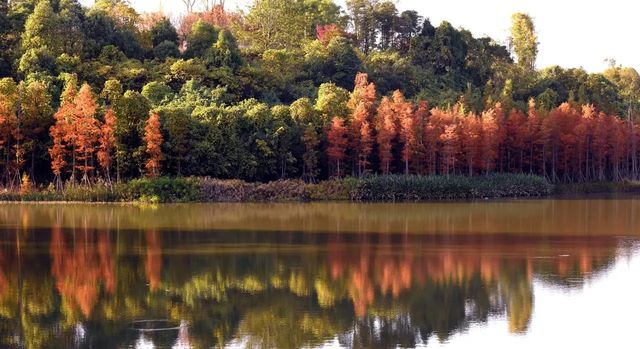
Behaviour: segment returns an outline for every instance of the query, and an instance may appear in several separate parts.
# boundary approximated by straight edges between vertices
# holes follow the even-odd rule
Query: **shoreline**
[[[117,203],[131,205],[150,205],[162,203],[268,203],[323,202],[385,203],[458,202],[500,200],[552,199],[566,199],[596,196],[640,194],[640,182],[628,181],[616,182],[568,183],[553,184],[541,177],[517,174],[499,174],[473,177],[453,176],[409,176],[397,175],[334,179],[311,184],[298,180],[283,180],[266,183],[250,183],[237,180],[223,180],[207,178],[176,178],[140,179],[109,185],[103,183],[90,186],[69,186],[59,192],[50,189],[40,190],[6,191],[0,192],[0,203],[21,202],[56,204]]]

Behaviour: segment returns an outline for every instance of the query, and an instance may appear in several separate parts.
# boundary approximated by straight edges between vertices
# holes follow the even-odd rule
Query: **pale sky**
[[[620,64],[633,67],[640,71],[640,50],[635,39],[638,30],[636,25],[638,8],[634,1],[620,0],[595,1],[591,0],[448,0],[442,1],[416,0],[396,0],[399,10],[412,9],[418,11],[422,16],[429,17],[433,25],[437,26],[442,20],[447,20],[457,27],[461,26],[469,30],[476,36],[488,35],[499,42],[505,43],[509,33],[510,17],[513,12],[526,12],[534,18],[540,44],[537,66],[540,68],[555,64],[565,67],[582,67],[591,72],[602,71],[608,65],[603,61],[607,58],[613,58]],[[157,11],[160,2],[170,17],[175,17],[185,9],[181,0],[130,0],[138,12]],[[253,0],[226,0],[227,8],[232,9],[247,6]],[[87,5],[94,0],[80,0]],[[344,0],[338,0],[338,4],[343,4]]]

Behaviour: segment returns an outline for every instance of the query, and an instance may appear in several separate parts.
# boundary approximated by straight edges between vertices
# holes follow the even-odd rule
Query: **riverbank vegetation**
[[[0,181],[4,198],[106,201],[136,200],[183,201],[242,201],[318,199],[410,200],[547,195],[549,183],[637,180],[640,176],[640,118],[637,112],[640,93],[640,77],[635,70],[614,65],[601,74],[590,74],[581,69],[548,68],[536,71],[537,39],[531,17],[514,13],[510,41],[513,52],[491,38],[476,38],[468,31],[443,22],[437,27],[413,10],[399,13],[392,1],[348,0],[344,10],[330,0],[291,1],[255,0],[246,12],[229,12],[222,3],[200,8],[191,6],[183,18],[171,21],[161,13],[138,14],[123,0],[99,0],[89,9],[76,1],[36,0],[11,1],[0,1],[2,49],[0,56]],[[213,177],[221,180],[183,179]]]
[[[90,186],[82,185],[67,185],[61,190],[56,190],[52,185],[45,189],[39,190],[22,188],[20,192],[6,191],[0,193],[0,201],[74,201],[97,202],[138,202],[149,203],[172,202],[276,202],[299,201],[378,201],[391,202],[525,197],[540,197],[550,195],[554,187],[541,177],[526,175],[498,174],[494,175],[473,177],[461,176],[412,176],[396,175],[338,178],[317,183],[307,183],[299,179],[274,181],[267,183],[251,183],[239,180],[223,180],[207,178],[171,178],[141,179],[111,184],[97,183]]]

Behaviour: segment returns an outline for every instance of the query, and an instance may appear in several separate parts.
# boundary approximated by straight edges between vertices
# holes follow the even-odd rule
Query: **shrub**
[[[202,200],[201,193],[201,185],[200,180],[192,178],[172,178],[162,177],[155,179],[138,179],[116,185],[114,189],[114,195],[124,201],[136,201],[147,198],[154,198],[153,201],[168,203],[177,202],[197,202]]]
[[[201,183],[201,196],[204,201],[211,202],[239,202],[256,201],[260,202],[265,201],[297,201],[308,200],[309,196],[308,184],[300,180],[283,180],[266,183],[249,183],[239,180],[224,180],[205,178]]]
[[[554,189],[554,194],[559,195],[586,194],[596,194],[619,193],[640,193],[640,182],[636,181],[624,181],[620,182],[598,182],[576,183],[569,183],[557,184]]]
[[[239,180],[224,180],[205,178],[201,183],[201,196],[204,202],[240,202],[247,201],[256,185]]]
[[[468,199],[489,197],[493,198],[504,197],[528,197],[549,195],[553,188],[547,181],[540,177],[527,175],[499,174],[474,177],[454,176],[407,176],[397,175],[365,177],[356,181],[355,189],[350,193],[350,199],[358,201],[415,201]]]
[[[251,201],[301,201],[308,200],[309,196],[306,183],[301,180],[282,180],[266,183],[262,183],[255,186],[251,196]]]
[[[75,201],[96,202],[137,201],[146,203],[189,202],[246,202],[323,200],[346,201],[416,201],[470,199],[474,198],[525,197],[545,196],[552,193],[552,186],[543,178],[529,175],[495,174],[494,175],[473,177],[455,176],[405,176],[401,175],[373,176],[358,178],[351,177],[326,181],[315,184],[307,184],[300,180],[283,180],[266,183],[249,183],[239,180],[223,180],[207,178],[173,178],[139,179],[111,186],[103,182],[88,186],[73,185],[68,184],[62,192],[57,192],[51,187],[38,191],[34,190],[21,192],[7,190],[0,192],[0,201]],[[602,184],[602,186],[578,187],[583,190],[590,188],[607,189],[611,191],[617,188],[631,190],[640,190],[640,185],[636,183],[626,184]],[[562,190],[572,190],[565,185]]]

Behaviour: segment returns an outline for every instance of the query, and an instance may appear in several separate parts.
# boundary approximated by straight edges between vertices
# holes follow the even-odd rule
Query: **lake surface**
[[[499,201],[462,203],[378,204],[319,203],[305,204],[200,204],[147,206],[94,204],[0,204],[0,348],[273,348],[326,347],[385,348],[408,347],[447,348],[636,347],[640,310],[640,199],[611,199]]]

